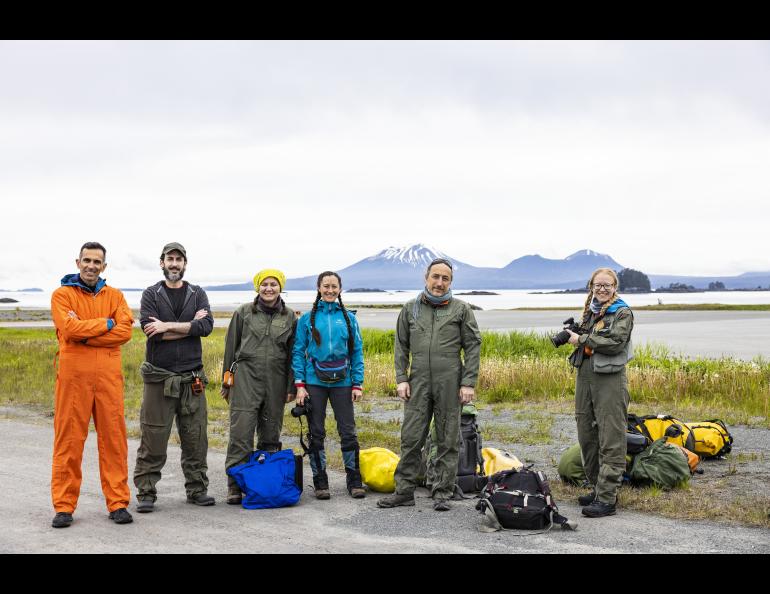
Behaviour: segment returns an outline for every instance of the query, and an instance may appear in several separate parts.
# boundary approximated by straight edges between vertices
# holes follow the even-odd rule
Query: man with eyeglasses
[[[401,459],[395,472],[396,490],[394,495],[378,500],[378,507],[414,506],[414,491],[418,484],[423,448],[429,429],[431,418],[435,417],[437,455],[431,493],[436,511],[450,510],[449,501],[454,494],[459,457],[459,437],[462,406],[473,401],[479,370],[481,337],[475,317],[469,304],[453,298],[450,288],[453,278],[453,268],[450,261],[438,258],[429,265],[425,275],[425,289],[418,297],[405,304],[398,318],[395,345],[395,364],[398,396],[405,402],[401,438]]]

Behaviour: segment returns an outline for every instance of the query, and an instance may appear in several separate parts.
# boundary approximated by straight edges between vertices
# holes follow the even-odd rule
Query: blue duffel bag
[[[228,469],[227,473],[237,482],[243,493],[242,504],[245,509],[260,509],[284,507],[294,505],[299,501],[302,490],[302,456],[296,456],[292,450],[288,449],[273,453],[264,451],[255,451],[246,463]]]

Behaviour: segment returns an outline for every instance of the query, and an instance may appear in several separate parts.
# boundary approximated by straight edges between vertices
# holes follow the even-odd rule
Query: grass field
[[[628,368],[629,387],[634,407],[661,410],[690,418],[724,418],[728,423],[770,427],[770,362],[764,360],[744,361],[729,359],[685,359],[674,356],[663,347],[638,348]],[[548,403],[569,406],[574,396],[575,375],[567,360],[570,349],[567,345],[555,350],[546,336],[530,333],[510,332],[506,333],[483,333],[482,360],[477,390],[480,401],[501,406],[529,403]],[[53,406],[54,360],[57,347],[54,329],[16,329],[0,328],[0,402]],[[395,374],[393,366],[393,331],[363,329],[366,369],[364,386],[368,395],[391,397],[395,396]],[[144,358],[144,337],[137,328],[133,340],[123,347],[123,365],[126,382],[125,393],[127,412],[138,411],[141,401],[142,383],[137,370]],[[225,406],[218,394],[224,348],[224,329],[215,329],[211,336],[203,339],[205,370],[212,382],[207,390],[212,409]]]

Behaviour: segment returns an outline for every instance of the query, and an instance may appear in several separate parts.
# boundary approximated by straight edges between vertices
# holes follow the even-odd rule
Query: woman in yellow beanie
[[[280,439],[282,429],[284,406],[296,396],[291,362],[296,324],[295,312],[285,305],[280,295],[286,282],[285,275],[279,270],[267,269],[259,272],[254,278],[255,289],[258,294],[253,302],[242,305],[235,311],[227,332],[223,369],[225,376],[221,393],[230,406],[230,433],[225,468],[229,468],[247,462],[254,450],[255,430],[257,437],[256,449],[273,452],[281,450],[282,446]],[[238,485],[229,475],[227,503],[235,505],[242,503],[242,494]]]

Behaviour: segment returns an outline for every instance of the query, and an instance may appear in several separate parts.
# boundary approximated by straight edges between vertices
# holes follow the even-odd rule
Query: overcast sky
[[[0,42],[0,194],[3,221],[0,248],[0,288],[54,287],[63,274],[73,272],[79,245],[88,240],[107,245],[110,285],[143,287],[156,280],[158,255],[165,242],[182,241],[190,258],[188,277],[193,282],[243,282],[263,267],[280,267],[292,278],[343,267],[392,245],[427,243],[460,260],[478,266],[500,266],[529,253],[558,259],[585,248],[609,254],[623,265],[650,273],[731,274],[770,269],[770,43],[764,42]]]

